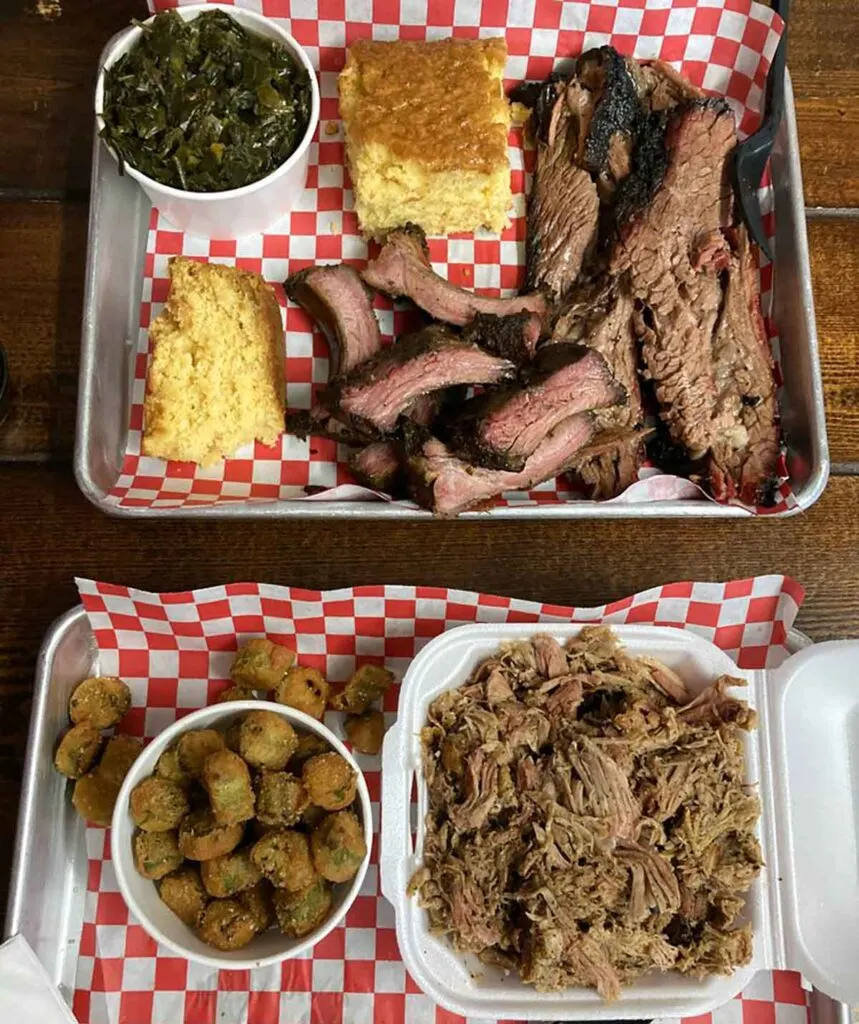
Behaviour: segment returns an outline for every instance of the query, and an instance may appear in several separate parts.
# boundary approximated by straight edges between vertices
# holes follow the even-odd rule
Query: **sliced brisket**
[[[731,191],[726,171],[727,159],[736,142],[733,115],[721,100],[680,108],[672,117],[666,138],[669,163],[663,184],[649,205],[624,232],[615,253],[614,270],[629,271],[633,293],[645,306],[639,321],[645,370],[653,381],[661,413],[674,439],[687,448],[694,459],[703,456],[713,443],[716,390],[711,340],[721,306],[721,287],[718,274],[709,267],[699,267],[698,252],[730,223]]]
[[[329,341],[331,378],[348,373],[381,349],[381,339],[379,326],[372,307],[371,295],[357,271],[345,264],[326,266],[316,266],[302,270],[288,278],[284,286],[288,296],[303,307],[322,327]]]
[[[727,270],[722,311],[713,337],[713,357],[717,393],[713,443],[709,457],[709,485],[713,496],[719,500],[737,498],[748,505],[770,505],[774,501],[780,449],[775,383],[770,349],[760,311],[756,268],[745,227],[728,234],[733,250]]]
[[[583,413],[571,417],[560,424],[547,436],[518,473],[476,467],[458,458],[440,441],[434,438],[426,439],[408,456],[406,466],[411,492],[417,502],[440,516],[454,516],[472,507],[483,504],[507,491],[529,489],[564,472],[574,459],[577,452],[594,435],[591,414]]]
[[[535,354],[542,330],[542,318],[535,313],[521,312],[500,316],[478,313],[462,332],[463,339],[474,343],[492,353],[522,365],[529,362]]]
[[[627,277],[601,279],[577,290],[561,312],[555,324],[550,342],[566,341],[585,344],[602,354],[615,377],[627,392],[627,401],[595,412],[594,417],[598,434],[573,469],[594,500],[617,496],[638,478],[638,470],[644,459],[643,430],[645,418],[638,375],[639,349],[633,326],[634,305]]]
[[[400,416],[420,395],[461,384],[493,384],[512,378],[516,368],[510,361],[491,355],[477,346],[463,341],[443,326],[433,325],[404,338],[359,367],[351,374],[328,388],[323,397],[325,406],[363,430],[385,436],[393,431]]]
[[[537,125],[537,164],[527,208],[526,263],[527,270],[526,285],[528,289],[546,288],[553,296],[561,295],[576,282],[584,261],[596,242],[599,214],[599,201],[596,186],[587,170],[577,163],[579,148],[579,121],[567,101],[567,87],[564,83],[548,82],[537,110],[547,112],[543,123]]]
[[[547,435],[560,423],[575,414],[607,407],[626,400],[626,393],[613,376],[603,356],[593,349],[574,344],[556,344],[543,348],[538,354],[523,386],[480,395],[466,402],[450,429],[451,446],[459,454],[484,467],[520,472]]]
[[[546,308],[545,297],[539,293],[508,298],[494,298],[476,295],[450,283],[435,273],[430,265],[425,235],[419,227],[408,225],[390,232],[377,258],[369,263],[362,275],[365,282],[373,288],[395,297],[406,296],[435,319],[458,326],[465,326],[479,313],[491,313],[499,316],[522,311],[529,311],[542,316]]]
[[[312,436],[320,436],[348,445],[357,445],[366,443],[367,438],[354,426],[339,419],[327,409],[320,406],[316,406],[309,410],[297,410],[286,414],[286,429],[288,433],[303,439]]]

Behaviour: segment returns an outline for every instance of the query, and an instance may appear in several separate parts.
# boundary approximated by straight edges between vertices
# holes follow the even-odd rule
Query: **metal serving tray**
[[[151,206],[144,192],[129,178],[121,177],[105,146],[95,137],[75,456],[75,475],[83,494],[106,513],[130,517],[338,517],[376,519],[428,518],[429,512],[380,501],[314,501],[232,502],[186,508],[126,508],[107,501],[107,495],[118,479],[126,446],[131,388],[143,279],[143,267]],[[802,183],[793,94],[789,79],[786,84],[785,113],[772,156],[777,231],[775,245],[774,318],[780,329],[783,384],[781,407],[783,429],[788,441],[788,468],[797,506],[774,515],[786,516],[810,507],[822,493],[829,475],[829,460],[808,251]],[[562,519],[566,518],[687,517],[748,517],[746,510],[702,499],[633,504],[574,501],[564,503],[498,507],[485,512],[464,513],[460,518]]]
[[[86,828],[68,800],[66,780],[53,769],[53,753],[57,737],[67,725],[67,705],[70,692],[81,679],[98,673],[98,651],[84,608],[78,605],[56,620],[45,637],[37,664],[32,712],[4,937],[22,932],[68,1003],[72,1001],[87,881]],[[850,1007],[813,990],[811,1002],[811,1024],[852,1024]],[[787,645],[792,654],[813,642],[798,630],[789,631]]]

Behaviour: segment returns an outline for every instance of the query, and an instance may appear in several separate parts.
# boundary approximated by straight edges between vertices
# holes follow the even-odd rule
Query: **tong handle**
[[[790,5],[790,0],[773,0],[772,8],[784,20],[784,28],[769,70],[767,81],[765,123],[775,132],[781,120],[784,107],[785,76],[788,36],[788,21]]]

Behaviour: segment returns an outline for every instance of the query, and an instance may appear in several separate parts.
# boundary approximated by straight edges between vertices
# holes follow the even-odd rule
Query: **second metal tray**
[[[72,1002],[87,885],[87,855],[84,824],[72,807],[67,794],[67,781],[53,769],[53,752],[57,737],[67,726],[68,697],[79,680],[98,672],[98,651],[87,615],[79,605],[56,620],[45,637],[37,663],[32,712],[4,937],[22,933],[68,1003]],[[810,1024],[851,1024],[851,1008],[814,991],[811,999]],[[798,630],[789,631],[787,645],[792,653],[813,642]]]
[[[94,150],[74,472],[83,494],[106,513],[130,517],[214,517],[237,518],[334,517],[374,519],[429,518],[429,512],[382,501],[287,500],[267,502],[230,502],[185,508],[123,507],[110,500],[109,493],[119,477],[127,442],[131,390],[143,279],[143,268],[151,208],[147,197],[131,179],[119,175],[115,162],[97,137]],[[810,507],[823,492],[830,470],[806,231],[805,214],[793,94],[789,79],[786,84],[785,113],[772,156],[776,221],[774,293],[774,318],[779,328],[784,385],[781,395],[782,424],[788,444],[788,469],[797,507],[774,515],[786,516]],[[697,517],[746,518],[751,514],[739,507],[718,504],[707,500],[681,500],[634,504],[571,501],[558,504],[512,505],[463,514],[460,518],[524,519]]]

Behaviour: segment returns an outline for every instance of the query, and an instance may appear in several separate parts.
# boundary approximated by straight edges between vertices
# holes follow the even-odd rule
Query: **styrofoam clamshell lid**
[[[779,669],[764,674],[770,749],[777,863],[770,866],[771,883],[777,898],[772,902],[782,918],[780,928],[782,947],[776,954],[781,966],[800,971],[811,984],[833,998],[854,1005],[859,1004],[859,641],[840,641],[814,645],[788,659]]]

